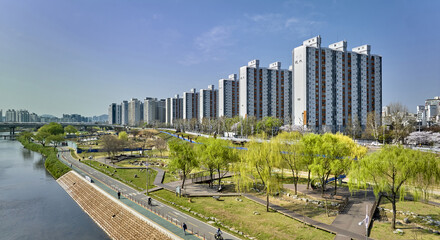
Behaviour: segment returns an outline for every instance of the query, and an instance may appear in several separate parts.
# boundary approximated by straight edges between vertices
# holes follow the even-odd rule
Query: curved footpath
[[[154,200],[152,206],[147,205],[147,196],[136,190],[102,173],[87,165],[80,162],[72,157],[68,148],[60,148],[60,160],[69,166],[83,177],[88,176],[93,179],[93,184],[109,194],[117,200],[164,228],[183,239],[214,239],[214,234],[217,228],[210,225],[171,207]],[[226,239],[240,239],[230,234],[224,232],[222,236]],[[189,232],[185,235],[181,227],[183,223],[187,224]],[[121,191],[122,195],[121,199],[117,199],[117,191]],[[148,206],[147,210],[144,206]]]

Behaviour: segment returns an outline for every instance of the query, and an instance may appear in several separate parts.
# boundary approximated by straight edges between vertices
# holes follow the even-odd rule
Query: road
[[[119,190],[124,195],[135,201],[147,205],[147,196],[125,184],[118,181],[73,158],[67,148],[61,148],[60,154],[60,158],[69,164],[72,164],[74,170],[83,175],[87,175],[95,181],[97,180],[110,188]],[[153,212],[158,212],[163,216],[162,221],[156,222],[159,224],[164,223],[163,219],[168,219],[180,226],[185,222],[189,229],[196,233],[202,238],[209,239],[214,239],[214,235],[217,229],[214,227],[191,216],[178,210],[153,199],[153,204],[151,211],[144,208],[140,209],[142,215],[147,215],[142,212],[149,211],[150,216]],[[232,239],[230,240],[241,239],[223,231],[223,235],[224,239]],[[200,239],[193,235],[186,235],[180,234],[179,236],[185,239]],[[110,193],[116,198],[117,194],[116,190],[102,189]],[[172,230],[168,228],[170,224],[165,223],[163,227]],[[139,211],[139,207],[133,210]]]

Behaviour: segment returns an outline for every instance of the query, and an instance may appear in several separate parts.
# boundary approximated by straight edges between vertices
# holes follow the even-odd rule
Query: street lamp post
[[[147,162],[145,163],[146,169],[146,194],[148,197],[149,193],[148,191],[149,183],[149,173],[148,164]]]

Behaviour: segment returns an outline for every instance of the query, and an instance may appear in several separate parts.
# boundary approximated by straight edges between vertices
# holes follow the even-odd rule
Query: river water
[[[100,229],[94,222],[60,186],[44,168],[44,158],[39,154],[23,148],[21,144],[17,141],[4,140],[0,137],[0,239],[30,239],[34,240],[63,239],[70,239],[74,240],[83,239],[109,239],[105,232]]]

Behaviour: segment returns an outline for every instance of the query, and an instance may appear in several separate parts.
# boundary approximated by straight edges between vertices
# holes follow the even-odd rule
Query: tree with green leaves
[[[63,134],[59,134],[57,135],[50,135],[46,138],[46,142],[48,143],[52,143],[52,144],[54,148],[55,149],[59,144],[65,140],[64,136]]]
[[[120,133],[119,131],[118,138],[123,141],[128,141],[128,135],[126,131],[121,131]]]
[[[38,132],[46,132],[50,135],[53,135],[64,134],[64,129],[61,124],[53,122],[50,123],[43,126],[39,129],[38,128]]]
[[[64,128],[64,132],[71,134],[77,133],[78,131],[74,126],[70,125],[69,125]]]
[[[293,178],[293,182],[295,190],[295,196],[297,193],[297,186],[299,179],[299,174],[303,167],[303,159],[304,159],[303,155],[302,146],[300,143],[301,137],[302,139],[302,134],[298,132],[284,132],[279,134],[276,138],[272,140],[276,146],[276,150],[279,154],[279,156],[283,165],[288,167],[291,170]]]
[[[183,176],[181,188],[183,189],[187,175],[195,168],[198,167],[199,163],[195,155],[195,151],[190,143],[183,141],[178,140],[174,140],[169,142],[170,152],[170,158],[171,160],[169,166],[170,170],[173,171],[180,170]]]
[[[216,166],[215,159],[213,159],[211,154],[210,154],[208,149],[209,145],[213,142],[214,139],[208,138],[204,138],[200,140],[200,144],[195,145],[195,151],[201,165],[205,167],[209,172],[210,176],[210,180],[209,185],[210,187],[213,186],[213,175],[215,171]]]
[[[28,131],[24,131],[19,134],[21,138],[22,137],[26,142],[30,143],[31,140],[34,136],[34,134]]]
[[[252,140],[249,144],[248,151],[244,151],[241,155],[241,159],[240,162],[236,168],[240,173],[234,175],[238,183],[237,188],[241,188],[248,189],[250,185],[254,183],[256,179],[260,180],[264,186],[264,189],[266,193],[266,210],[269,211],[269,195],[279,191],[280,185],[277,174],[272,171],[280,166],[280,159],[277,150],[272,142],[263,141],[262,143]]]
[[[329,135],[333,140],[331,145],[327,145],[326,154],[326,158],[330,158],[330,166],[331,172],[335,178],[334,185],[334,194],[338,193],[337,192],[337,178],[344,173],[348,173],[348,171],[354,159],[359,159],[365,155],[368,150],[364,147],[360,146],[353,141],[350,137],[340,134],[333,134]]]
[[[311,133],[312,134],[307,134],[302,137],[300,141],[302,150],[303,152],[303,165],[304,169],[308,172],[307,183],[307,189],[309,189],[311,181],[311,177],[312,165],[314,163],[314,159],[316,158],[319,153],[318,148],[317,150],[316,145],[319,145],[320,141],[320,135],[315,134]]]
[[[393,213],[391,228],[395,230],[396,214],[396,204],[398,199],[403,200],[407,191],[411,191],[416,192],[419,188],[415,187],[407,189],[406,185],[420,186],[423,183],[438,183],[440,167],[438,157],[432,155],[429,157],[422,157],[424,153],[409,149],[406,149],[401,146],[396,146],[384,145],[380,151],[368,155],[358,161],[354,161],[349,176],[349,185],[350,191],[355,191],[361,187],[366,188],[367,183],[371,183],[376,196],[381,194],[391,202]],[[430,172],[432,170],[435,172]]]

